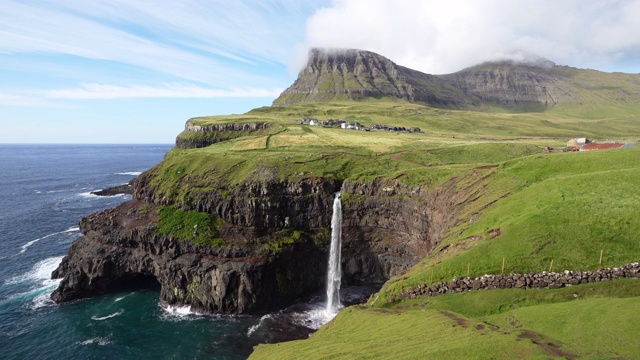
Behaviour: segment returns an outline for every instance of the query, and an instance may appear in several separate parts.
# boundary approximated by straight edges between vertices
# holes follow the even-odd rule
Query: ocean
[[[48,298],[58,284],[58,280],[50,280],[51,272],[56,268],[74,240],[80,236],[78,221],[89,213],[113,207],[131,198],[127,195],[102,197],[91,195],[92,191],[123,184],[160,162],[172,145],[0,145],[0,358],[15,359],[245,359],[256,344],[304,338],[332,318],[324,312],[326,296],[320,291],[279,312],[262,316],[215,316],[192,313],[186,308],[163,308],[159,301],[159,288],[134,289],[58,305]],[[344,304],[363,302],[376,288],[345,287],[340,293]]]

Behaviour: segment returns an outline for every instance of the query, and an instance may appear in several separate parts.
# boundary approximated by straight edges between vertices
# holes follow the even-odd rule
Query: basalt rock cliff
[[[436,188],[404,185],[396,180],[378,180],[368,183],[310,178],[304,180],[240,184],[232,193],[213,191],[194,196],[190,210],[207,213],[222,219],[219,235],[224,241],[222,245],[197,244],[192,241],[158,233],[158,209],[172,202],[158,195],[152,183],[154,175],[152,171],[141,175],[136,181],[133,200],[111,209],[89,215],[81,220],[80,226],[83,236],[75,241],[53,277],[63,279],[52,297],[55,302],[62,302],[116,290],[125,285],[160,283],[161,301],[168,305],[189,305],[195,310],[210,313],[259,313],[284,306],[300,296],[323,287],[326,275],[327,250],[329,245],[332,202],[335,191],[343,190],[343,282],[347,284],[376,284],[405,271],[428,253],[457,221],[462,199],[470,194],[458,187],[459,179],[455,178]]]

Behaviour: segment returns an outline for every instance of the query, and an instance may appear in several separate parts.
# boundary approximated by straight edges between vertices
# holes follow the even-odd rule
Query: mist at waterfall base
[[[78,220],[92,212],[114,207],[131,198],[123,195],[105,197],[91,196],[90,191],[123,184],[161,161],[172,145],[0,145],[0,262],[0,358],[21,359],[115,358],[120,359],[185,358],[246,359],[255,344],[305,338],[326,321],[326,295],[323,289],[278,312],[262,316],[204,316],[190,312],[188,308],[162,308],[159,301],[159,288],[132,289],[60,305],[51,302],[48,297],[60,281],[48,279],[68,250],[73,240],[80,236]],[[340,291],[341,303],[345,305],[363,302],[377,287],[344,287]]]

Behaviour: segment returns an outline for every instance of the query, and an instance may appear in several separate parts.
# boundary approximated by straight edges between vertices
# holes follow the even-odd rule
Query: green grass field
[[[445,359],[525,359],[574,358],[598,359],[611,358],[637,358],[640,353],[640,344],[637,340],[637,332],[640,321],[640,280],[629,279],[612,282],[583,285],[553,290],[526,290],[512,289],[472,292],[405,301],[388,308],[354,306],[341,311],[336,318],[306,340],[258,346],[249,359],[372,359],[422,359],[426,358]]]

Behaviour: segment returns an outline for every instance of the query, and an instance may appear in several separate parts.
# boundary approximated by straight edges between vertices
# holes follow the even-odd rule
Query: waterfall
[[[341,192],[336,193],[333,205],[333,212],[331,225],[332,229],[330,251],[328,266],[327,283],[326,294],[327,292],[327,303],[326,312],[329,314],[336,314],[340,305],[340,295],[339,293],[342,273],[341,266],[342,221],[341,198],[340,200]]]

